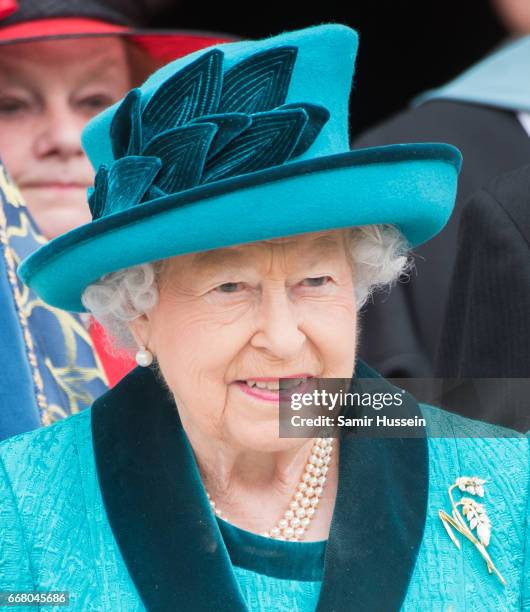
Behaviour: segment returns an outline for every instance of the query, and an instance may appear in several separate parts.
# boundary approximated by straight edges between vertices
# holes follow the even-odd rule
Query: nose
[[[257,322],[257,328],[251,340],[251,345],[255,348],[265,351],[270,358],[287,361],[295,358],[299,355],[306,340],[305,334],[301,331],[296,308],[290,299],[286,289],[264,290],[262,294]]]
[[[80,140],[82,130],[86,121],[71,106],[68,101],[55,98],[48,102],[42,114],[42,119],[35,134],[34,147],[34,152],[37,158],[41,158],[53,156],[63,160],[84,155]]]

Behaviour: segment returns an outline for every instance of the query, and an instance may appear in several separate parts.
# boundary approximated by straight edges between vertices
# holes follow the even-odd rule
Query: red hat
[[[194,31],[152,31],[141,27],[149,22],[150,12],[144,2],[127,0],[37,0],[0,0],[0,45],[37,41],[49,39],[60,39],[114,35],[127,37],[134,41],[154,58],[163,61],[168,61],[208,46],[237,39],[230,35],[217,33]]]

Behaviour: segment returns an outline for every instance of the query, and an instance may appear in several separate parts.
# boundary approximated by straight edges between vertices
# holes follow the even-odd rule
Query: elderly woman
[[[396,389],[356,360],[357,311],[374,287],[392,282],[406,266],[405,241],[413,245],[430,238],[448,218],[454,199],[459,155],[446,145],[404,145],[349,153],[347,146],[347,105],[358,38],[346,26],[326,25],[261,41],[223,45],[195,53],[160,70],[119,105],[94,119],[85,133],[84,144],[98,173],[89,201],[93,221],[43,247],[22,265],[21,276],[49,302],[67,309],[89,309],[135,352],[139,367],[86,411],[40,431],[21,435],[0,444],[2,475],[0,481],[0,591],[55,591],[76,610],[316,610],[521,609],[530,589],[524,554],[529,448],[524,436],[454,416],[407,398],[406,415],[424,423],[415,439],[342,437],[289,438],[278,435],[279,379],[287,379],[289,390],[304,389],[312,378],[368,378],[388,392]]]

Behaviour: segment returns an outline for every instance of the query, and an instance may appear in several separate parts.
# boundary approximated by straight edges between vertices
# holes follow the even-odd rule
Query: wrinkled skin
[[[81,147],[80,138],[82,130],[88,120],[123,97],[132,85],[125,42],[116,37],[105,37],[15,44],[2,47],[0,58],[0,156],[12,178],[19,188],[42,233],[49,239],[89,221],[91,217],[87,203],[87,188],[93,184],[94,171]]]
[[[131,329],[138,343],[146,346],[155,354],[161,371],[176,400],[182,422],[196,455],[208,489],[221,508],[239,525],[258,532],[272,526],[282,514],[296,488],[311,445],[311,440],[278,438],[278,405],[273,392],[260,397],[249,394],[245,381],[251,379],[275,381],[279,378],[307,376],[337,378],[351,377],[354,368],[356,335],[356,307],[347,232],[331,231],[176,257],[166,262],[161,275],[158,304],[131,324]],[[321,507],[311,528],[311,539],[327,538],[335,497],[337,460],[335,453]]]

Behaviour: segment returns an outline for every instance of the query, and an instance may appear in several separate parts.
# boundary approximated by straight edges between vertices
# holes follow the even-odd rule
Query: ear
[[[154,347],[150,346],[151,332],[151,322],[147,314],[144,313],[133,320],[128,322],[128,327],[133,337],[135,342],[138,347],[142,346],[152,351]]]

